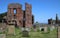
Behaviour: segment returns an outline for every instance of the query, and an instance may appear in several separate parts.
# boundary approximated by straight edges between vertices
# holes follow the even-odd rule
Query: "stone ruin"
[[[30,4],[26,3],[25,4],[25,10],[22,10],[22,5],[17,3],[12,3],[8,5],[8,10],[7,15],[5,21],[6,19],[6,24],[9,25],[14,25],[18,27],[31,27],[32,26],[34,22],[33,23],[34,17],[32,14],[32,6]]]
[[[60,27],[60,21],[57,14],[56,13],[56,17],[54,21],[51,17],[51,19],[48,19],[48,24],[58,24]]]
[[[31,28],[34,23],[34,15],[32,15],[32,6],[30,4],[26,3],[25,4],[25,10],[22,9],[22,5],[18,3],[12,3],[8,5],[8,8],[7,15],[3,17],[3,22],[2,23],[3,25],[1,26],[6,27],[4,25],[5,23],[7,30],[8,28],[8,34],[15,34],[15,27],[19,27],[20,28],[21,26],[22,30],[21,28],[22,31],[26,26],[26,30],[30,30],[28,29]]]
[[[43,24],[39,26],[39,30],[47,33],[48,31],[48,25],[47,24]]]

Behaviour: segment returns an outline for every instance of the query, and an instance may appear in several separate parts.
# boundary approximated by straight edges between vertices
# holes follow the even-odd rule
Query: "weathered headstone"
[[[6,38],[6,35],[4,34],[0,34],[0,38]]]
[[[13,25],[9,25],[8,28],[8,34],[15,34],[15,26]]]
[[[22,32],[22,37],[29,37],[29,32],[25,30],[23,31]]]
[[[50,31],[52,31],[56,28],[53,26],[52,26],[50,27]]]
[[[35,24],[33,25],[34,31],[37,31],[36,25]]]
[[[45,27],[44,28],[44,32],[45,32],[49,31],[47,29],[49,28]]]

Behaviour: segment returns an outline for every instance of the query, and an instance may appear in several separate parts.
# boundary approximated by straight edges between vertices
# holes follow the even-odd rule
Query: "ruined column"
[[[31,27],[32,25],[32,10],[31,12],[32,6],[30,4],[26,3],[25,4],[25,14],[26,18],[25,25],[27,27]]]
[[[21,8],[17,8],[17,15],[16,13],[17,18],[17,22],[18,26],[23,26],[23,12]]]
[[[15,9],[11,8],[11,17],[13,20],[14,16],[14,10]]]

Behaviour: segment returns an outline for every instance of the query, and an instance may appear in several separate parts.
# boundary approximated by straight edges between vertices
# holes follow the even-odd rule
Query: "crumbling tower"
[[[13,4],[9,4],[8,7],[7,19],[7,23],[10,24],[15,24],[15,22],[16,22],[18,26],[22,26],[23,24],[23,16],[22,5],[17,3],[11,3]],[[16,14],[14,14],[14,10],[16,10]]]
[[[26,27],[31,27],[32,25],[32,9],[31,11],[32,7],[30,4],[26,3],[25,4],[25,16],[26,20],[25,23]]]
[[[22,10],[22,5],[17,3],[11,3],[13,4],[9,4],[8,7],[7,20],[7,24],[10,24],[8,25],[12,24],[17,25],[19,27],[31,27],[34,22],[33,23],[34,19],[34,16],[32,14],[32,6],[30,4],[26,3],[25,4],[25,10]],[[15,12],[16,12],[16,13],[15,14]]]

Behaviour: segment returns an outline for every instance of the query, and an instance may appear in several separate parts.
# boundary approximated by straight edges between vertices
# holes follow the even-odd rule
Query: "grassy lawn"
[[[55,29],[54,31],[48,32],[50,33],[46,33],[36,32],[30,32],[30,37],[33,38],[57,38],[57,33]]]
[[[57,38],[57,32],[55,28],[54,30],[49,32],[50,33],[44,33],[40,31],[41,32],[32,32],[34,31],[29,32],[29,37],[22,37],[22,33],[19,28],[15,28],[15,35],[9,35],[8,36],[7,31],[3,33],[0,33],[1,34],[6,34],[6,38]]]

